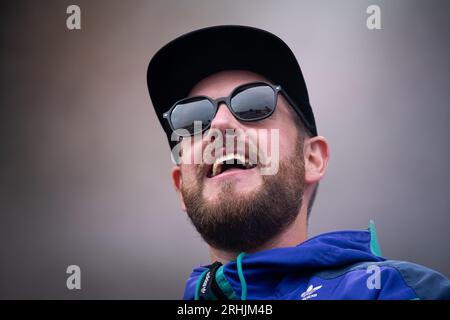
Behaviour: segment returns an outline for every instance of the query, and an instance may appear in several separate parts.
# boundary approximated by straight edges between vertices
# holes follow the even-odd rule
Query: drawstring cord
[[[242,260],[245,255],[245,252],[243,252],[239,254],[237,258],[237,270],[241,286],[241,300],[246,300],[247,298],[247,285],[244,276],[242,266]]]
[[[241,289],[241,300],[246,300],[247,298],[247,286],[246,281],[244,277],[242,266],[242,260],[245,255],[245,252],[241,252],[238,256],[236,260],[238,276],[240,281]],[[194,299],[199,301],[200,289],[201,283],[204,277],[209,270],[210,269],[206,269],[200,276],[198,280],[197,281],[195,289],[195,295]]]

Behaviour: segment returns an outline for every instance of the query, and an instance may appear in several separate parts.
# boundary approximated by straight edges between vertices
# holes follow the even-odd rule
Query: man
[[[150,62],[147,75],[148,88],[156,113],[166,133],[177,164],[172,171],[173,183],[180,197],[181,206],[210,248],[211,264],[195,268],[187,281],[183,299],[450,299],[450,282],[442,275],[424,267],[405,262],[385,260],[381,254],[372,222],[368,230],[333,232],[307,239],[307,222],[320,181],[326,172],[329,155],[327,139],[318,135],[314,116],[301,70],[293,53],[281,39],[266,31],[246,26],[218,26],[194,31],[174,40],[158,51]]]

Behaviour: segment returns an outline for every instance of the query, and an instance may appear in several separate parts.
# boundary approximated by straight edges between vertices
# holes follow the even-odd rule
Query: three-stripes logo
[[[306,291],[301,294],[301,299],[304,300],[308,300],[313,298],[317,296],[317,293],[316,293],[322,286],[322,285],[315,287],[312,285],[310,285],[307,289]]]

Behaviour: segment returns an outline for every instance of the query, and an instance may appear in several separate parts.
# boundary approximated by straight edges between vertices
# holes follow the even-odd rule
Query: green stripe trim
[[[222,265],[216,272],[216,281],[222,291],[227,297],[228,299],[233,300],[238,300],[238,298],[233,289],[227,280],[224,274],[224,266]]]
[[[370,247],[372,254],[373,254],[380,257],[382,256],[381,250],[378,242],[378,238],[376,232],[375,225],[373,220],[370,220],[370,224],[369,226],[371,238],[370,241]]]

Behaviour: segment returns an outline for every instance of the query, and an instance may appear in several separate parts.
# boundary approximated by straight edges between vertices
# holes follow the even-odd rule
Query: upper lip
[[[234,161],[230,163],[240,163],[249,168],[258,165],[253,161],[258,160],[253,157],[249,158],[249,151],[237,150],[227,152],[223,149],[220,149],[215,155],[212,160],[214,161],[210,164],[206,165],[207,169],[206,170],[206,174],[208,177],[212,177],[216,175],[220,170],[222,165],[228,161],[232,160]]]

